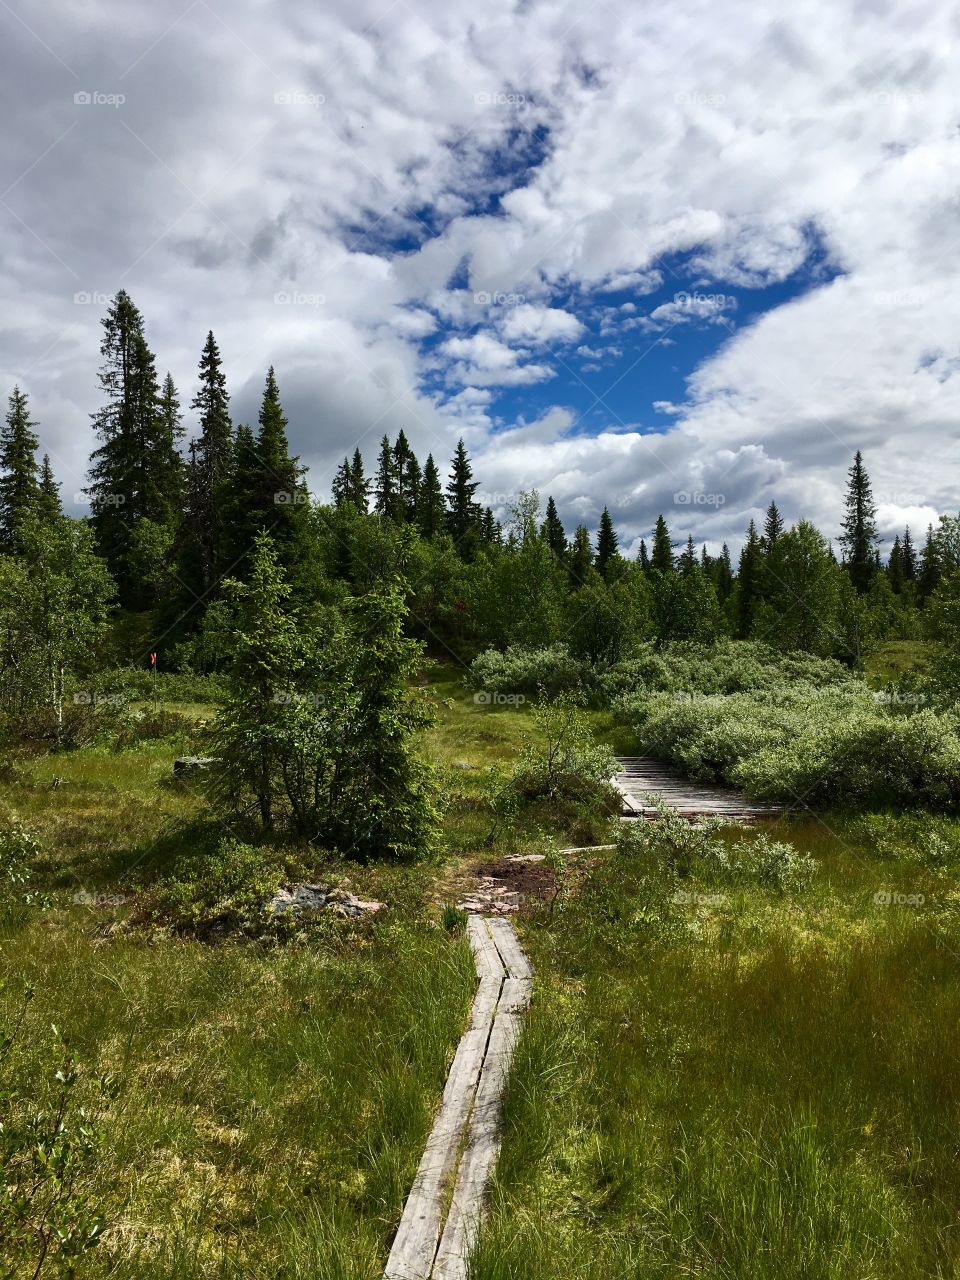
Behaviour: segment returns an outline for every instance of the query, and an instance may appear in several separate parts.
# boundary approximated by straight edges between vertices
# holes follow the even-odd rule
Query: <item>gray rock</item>
[[[174,775],[182,775],[197,771],[207,770],[212,764],[217,763],[218,758],[214,757],[184,756],[174,760]]]
[[[363,900],[343,889],[313,884],[300,884],[289,889],[281,887],[264,906],[265,914],[290,915],[300,918],[312,918],[327,909],[340,916],[352,918],[375,914],[385,908],[386,903]]]

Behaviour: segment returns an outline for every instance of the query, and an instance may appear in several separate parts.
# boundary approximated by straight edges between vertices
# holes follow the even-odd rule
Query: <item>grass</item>
[[[960,823],[923,816],[824,816],[824,821],[782,821],[773,831],[818,863],[807,889],[786,894],[695,869],[679,903],[662,868],[612,850],[567,859],[568,888],[553,909],[534,903],[518,923],[538,980],[510,1082],[492,1216],[473,1262],[472,1280],[648,1280],[704,1275],[730,1280],[923,1280],[960,1275],[956,1138],[960,1116]],[[109,1225],[103,1243],[76,1271],[85,1277],[308,1277],[357,1280],[379,1277],[474,990],[473,963],[445,888],[472,862],[561,843],[601,844],[542,814],[490,836],[492,794],[507,776],[530,726],[529,708],[479,706],[448,667],[429,671],[439,716],[425,743],[448,792],[443,857],[414,867],[364,868],[296,850],[312,878],[349,880],[356,892],[389,902],[377,922],[301,931],[285,942],[205,942],[129,925],[139,895],[205,847],[209,822],[201,797],[170,782],[173,757],[190,747],[188,737],[142,742],[123,750],[9,756],[0,774],[0,814],[16,814],[39,834],[45,851],[34,878],[53,904],[0,922],[0,970],[12,980],[1,1000],[8,1014],[25,982],[37,986],[15,1067],[41,1106],[55,1065],[48,1024],[63,1026],[85,1074],[115,1072],[120,1093],[104,1115],[104,1142],[90,1188]],[[624,753],[634,746],[607,714],[590,712],[594,733]],[[75,901],[77,890],[135,898],[105,907]]]
[[[0,782],[0,814],[17,817],[38,834],[44,851],[32,884],[50,897],[49,908],[0,914],[0,970],[9,982],[0,999],[0,1025],[10,1025],[26,986],[37,989],[12,1062],[27,1095],[39,1109],[50,1099],[56,1062],[49,1026],[62,1027],[85,1077],[113,1072],[120,1094],[103,1116],[104,1139],[87,1192],[108,1225],[102,1244],[77,1265],[77,1277],[331,1277],[368,1280],[379,1277],[471,1000],[476,977],[465,938],[442,928],[431,900],[437,866],[363,868],[300,851],[310,878],[348,883],[356,892],[388,902],[388,910],[372,924],[329,923],[279,943],[210,944],[130,926],[139,896],[203,849],[209,823],[201,796],[169,781],[182,740],[141,741],[126,751],[90,748],[57,756],[21,754],[9,757]]]
[[[644,872],[615,853],[599,855],[579,893],[548,923],[542,914],[527,921],[524,938],[540,977],[511,1082],[493,1216],[471,1273],[474,1280],[693,1276],[849,1280],[954,1276],[960,1267],[955,1135],[960,1117],[960,1084],[953,1069],[960,1047],[960,933],[954,872],[882,854],[849,823],[831,822],[837,833],[817,824],[778,824],[777,834],[818,857],[819,869],[807,891],[792,897],[706,879],[689,883],[676,930],[655,931],[640,911]],[[883,892],[924,898],[921,905],[886,905],[875,898]],[[941,823],[957,843],[957,826]]]

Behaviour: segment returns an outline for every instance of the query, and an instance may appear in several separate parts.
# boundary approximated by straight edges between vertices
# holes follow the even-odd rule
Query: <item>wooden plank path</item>
[[[471,1012],[470,1024],[460,1042],[451,1067],[441,1103],[398,1228],[384,1274],[384,1280],[466,1280],[468,1262],[483,1216],[487,1189],[499,1152],[499,1127],[502,1098],[532,985],[532,969],[510,922],[470,914],[467,927],[478,976],[478,986]]]
[[[722,816],[734,821],[744,821],[779,816],[783,807],[773,803],[750,800],[734,789],[694,782],[681,776],[661,761],[648,757],[616,757],[621,768],[612,780],[623,797],[625,818],[656,818],[657,811],[650,801],[651,794],[659,794],[669,807],[685,817]]]

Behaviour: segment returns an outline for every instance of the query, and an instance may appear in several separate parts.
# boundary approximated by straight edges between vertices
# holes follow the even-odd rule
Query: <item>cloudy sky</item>
[[[664,510],[674,535],[738,546],[744,525],[775,497],[790,520],[805,514],[836,534],[846,470],[857,447],[864,451],[885,533],[957,510],[960,398],[960,17],[950,4],[801,0],[788,7],[682,0],[640,6],[630,0],[326,0],[176,0],[160,5],[124,0],[0,0],[0,282],[0,389],[26,388],[69,504],[84,484],[104,302],[123,286],[145,314],[149,341],[189,404],[204,335],[213,328],[224,356],[237,420],[254,419],[266,365],[275,364],[294,444],[323,498],[337,462],[358,443],[371,465],[381,436],[404,428],[417,450],[447,464],[459,434],[469,443],[484,499],[502,510],[520,488],[554,494],[566,523],[594,525],[606,504],[629,548]]]

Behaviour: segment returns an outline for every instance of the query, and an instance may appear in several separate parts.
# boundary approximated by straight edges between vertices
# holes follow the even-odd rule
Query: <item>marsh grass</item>
[[[836,817],[827,823],[774,823],[772,833],[817,858],[818,872],[805,891],[793,894],[705,879],[689,881],[676,929],[638,928],[641,872],[608,853],[595,861],[579,904],[527,922],[526,940],[540,977],[509,1090],[493,1217],[470,1272],[476,1280],[687,1276],[849,1280],[954,1276],[960,1263],[956,1224],[960,1203],[956,1135],[960,1111],[960,923],[951,874],[883,855],[856,834],[863,825]],[[874,901],[878,892],[924,899],[909,906]],[[665,885],[660,898],[676,909]]]

